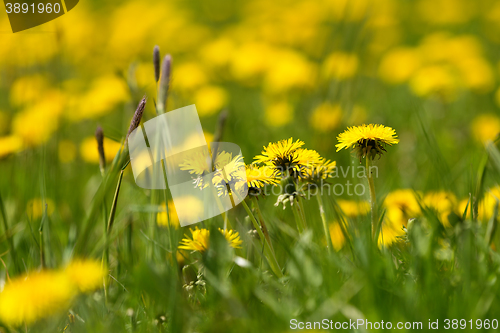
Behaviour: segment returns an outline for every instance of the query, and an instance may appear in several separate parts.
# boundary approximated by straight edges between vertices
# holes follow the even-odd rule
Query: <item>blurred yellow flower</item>
[[[99,156],[97,148],[97,142],[94,136],[88,137],[83,140],[80,146],[80,154],[83,160],[88,163],[97,164],[99,163]],[[106,137],[104,137],[104,142],[103,142],[106,161],[112,161],[119,150],[121,146],[121,144]]]
[[[34,103],[41,99],[46,93],[49,89],[50,85],[46,76],[39,74],[30,75],[21,77],[14,81],[14,82],[10,88],[10,100],[11,104],[15,106],[19,106]]]
[[[20,136],[11,135],[9,136],[0,137],[0,158],[4,157],[17,152],[21,151],[23,147],[23,141]]]
[[[329,228],[330,235],[334,249],[338,251],[342,249],[346,241],[345,236],[339,223],[337,222],[334,222],[330,223]]]
[[[421,212],[420,207],[416,198],[413,190],[407,189],[398,189],[389,193],[386,197],[384,201],[384,206],[388,209],[398,209],[410,218],[415,217]]]
[[[194,97],[195,101],[196,108],[200,116],[209,116],[221,110],[225,106],[228,101],[228,95],[224,89],[220,87],[214,86],[206,86],[201,88],[196,92]]]
[[[264,43],[247,43],[236,49],[232,55],[230,64],[231,72],[236,79],[244,82],[242,83],[251,83],[270,66],[269,61],[273,56],[274,52],[270,46]]]
[[[200,58],[205,62],[207,66],[222,67],[228,65],[231,59],[231,55],[234,51],[235,47],[234,42],[230,38],[222,37],[217,39],[209,41],[200,51]]]
[[[303,89],[313,87],[315,80],[317,71],[315,66],[299,53],[291,51],[285,51],[281,50],[274,54],[272,63],[267,70],[265,76],[265,89],[269,92],[274,94],[287,92],[292,89]]]
[[[405,233],[401,225],[395,225],[385,220],[382,223],[380,232],[378,242],[379,247],[385,246],[389,246],[398,241],[399,241],[398,237],[402,237]]]
[[[194,196],[185,195],[187,196],[177,197],[175,198],[175,202],[170,201],[168,206],[169,210],[171,227],[172,225],[175,229],[179,227],[179,220],[193,220],[203,215],[204,211],[204,206],[202,200]],[[166,213],[160,212],[158,216],[158,224],[165,226],[169,225],[166,219]],[[165,207],[164,205],[161,206]]]
[[[8,325],[15,326],[19,326],[24,323],[30,324],[41,318],[45,318],[57,313],[64,311],[69,307],[71,299],[74,295],[74,289],[70,281],[65,274],[55,271],[43,271],[39,272],[33,272],[26,276],[20,276],[5,284],[4,290],[0,293],[0,321]]]
[[[460,57],[458,61],[455,62],[462,79],[463,83],[465,87],[475,91],[484,93],[492,90],[494,86],[494,76],[493,71],[489,63],[484,59],[480,57]]]
[[[332,52],[326,59],[323,65],[322,70],[323,77],[327,79],[332,79],[343,80],[351,78],[357,73],[358,67],[358,59],[357,55],[351,53],[341,52]]]
[[[175,228],[179,228],[179,220],[174,203],[173,201],[168,201],[168,215],[165,203],[162,203],[161,207],[161,211],[157,213],[157,224],[161,226],[167,227],[171,225]],[[192,208],[196,209],[197,205],[193,205],[192,207],[184,207],[185,211],[189,212]],[[186,205],[181,203],[178,205]]]
[[[419,68],[421,61],[418,52],[410,48],[399,47],[390,51],[383,57],[379,66],[379,76],[386,82],[394,84],[402,83],[408,81],[415,71]]]
[[[55,208],[55,204],[53,200],[49,198],[45,198],[45,202],[43,202],[41,198],[35,198],[30,200],[29,200],[27,204],[26,209],[27,214],[31,220],[35,220],[41,218],[44,212],[45,208],[45,203],[47,206],[47,214],[49,217],[53,213]]]
[[[112,111],[119,103],[123,103],[129,99],[129,90],[125,81],[124,80],[113,75],[106,75],[108,76],[103,76],[93,81],[90,88],[77,102],[77,107],[74,112],[66,113],[69,119],[76,121],[84,119],[100,117]]]
[[[437,65],[431,65],[418,70],[412,78],[410,82],[410,87],[416,95],[425,97],[434,94],[438,94],[448,99],[453,98],[458,88],[458,79],[449,66]]]
[[[322,103],[314,109],[310,119],[311,126],[316,130],[323,132],[327,132],[332,130],[336,128],[340,123],[342,116],[342,111],[341,106],[337,104],[333,105],[329,103]]]
[[[22,138],[27,145],[38,145],[46,142],[57,129],[59,124],[59,117],[63,111],[65,100],[64,96],[59,91],[51,91],[45,95],[35,103],[29,106],[25,109],[15,115],[12,124],[12,130],[14,134]]]
[[[284,101],[278,101],[280,102],[275,102],[267,106],[265,110],[265,118],[266,122],[269,126],[276,127],[280,127],[289,124],[293,119],[293,107],[288,102]]]
[[[84,259],[77,259],[70,262],[68,266],[65,268],[64,272],[70,281],[81,292],[89,292],[95,290],[103,285],[103,279],[106,274],[105,268],[103,269],[102,265],[99,261]]]
[[[446,227],[450,227],[451,225],[448,216],[455,211],[458,206],[456,197],[453,193],[445,191],[436,191],[434,192],[430,192],[425,194],[423,198],[423,205],[428,208],[434,211],[442,224]]]
[[[359,216],[366,215],[370,210],[370,206],[368,202],[366,201],[361,201],[347,200],[339,199],[341,200],[337,200],[337,202],[345,216],[352,218]]]
[[[475,117],[471,124],[471,128],[472,136],[479,142],[484,144],[487,140],[494,140],[500,132],[500,118],[493,114],[483,114]]]
[[[471,19],[475,13],[477,6],[472,2],[465,0],[419,0],[417,3],[417,11],[424,21],[431,23],[440,25],[465,23]]]
[[[172,75],[172,86],[176,89],[183,91],[191,91],[200,87],[208,82],[207,74],[206,74],[204,69],[198,63],[194,62],[187,62],[176,65]]]
[[[58,145],[58,152],[59,160],[63,163],[68,163],[74,161],[77,151],[76,145],[70,140],[61,140]]]

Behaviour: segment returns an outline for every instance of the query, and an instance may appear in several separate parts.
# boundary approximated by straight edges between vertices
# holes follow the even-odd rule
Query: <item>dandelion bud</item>
[[[169,54],[164,57],[161,70],[162,73],[159,87],[158,100],[158,110],[165,113],[168,94],[169,85],[171,70],[172,57]]]
[[[97,146],[99,158],[99,164],[101,173],[104,174],[105,166],[106,162],[105,159],[104,146],[103,142],[104,140],[104,136],[102,128],[98,126],[95,133],[95,137],[97,142]]]
[[[155,75],[155,82],[158,82],[160,77],[160,53],[159,46],[156,45],[154,48],[153,55],[153,59]]]
[[[127,139],[131,132],[135,130],[139,125],[145,108],[146,103],[147,99],[144,96],[138,105],[138,106],[135,112],[130,125],[127,135]]]

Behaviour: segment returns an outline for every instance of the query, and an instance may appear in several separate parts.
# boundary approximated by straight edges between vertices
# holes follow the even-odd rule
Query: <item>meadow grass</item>
[[[400,4],[404,10],[393,14],[389,5],[363,14],[363,1],[353,1],[345,14],[320,2],[291,8],[292,17],[311,19],[330,7],[333,19],[320,20],[311,33],[300,20],[269,26],[254,23],[270,23],[250,6],[251,16],[235,13],[219,17],[199,3],[187,6],[131,1],[112,18],[122,30],[138,12],[157,29],[167,23],[162,35],[138,29],[135,34],[120,30],[111,41],[112,57],[91,54],[108,43],[80,29],[82,48],[69,47],[70,68],[51,73],[67,96],[45,87],[38,76],[28,76],[27,82],[41,91],[26,107],[23,101],[31,96],[8,70],[10,57],[0,69],[10,86],[0,83],[0,106],[12,106],[12,117],[0,134],[0,332],[294,332],[292,323],[332,322],[351,332],[379,331],[364,325],[353,329],[349,321],[411,325],[398,331],[430,330],[428,324],[438,322],[437,330],[496,331],[500,315],[500,237],[499,233],[500,121],[494,113],[475,115],[477,110],[496,110],[500,94],[494,92],[493,55],[497,49],[495,36],[481,36],[479,23],[472,19],[464,31],[450,28],[451,34],[440,33],[442,21],[465,20],[467,12],[458,0],[449,11],[424,11],[433,2],[419,1],[418,14],[412,15],[413,4]],[[141,122],[196,101],[207,141],[236,143],[241,147],[247,167],[240,165],[222,178],[246,176],[251,195],[229,212],[187,227],[180,227],[178,215],[187,214],[196,206],[188,202],[176,208],[169,190],[144,190],[135,183],[128,152],[127,137]],[[383,46],[396,19],[408,20],[404,46]],[[93,76],[102,66],[123,69],[119,75],[103,75],[82,89],[72,81],[72,75]],[[349,140],[350,128],[364,123],[386,125],[395,134],[377,133],[366,139],[357,126]],[[236,46],[232,30],[221,32],[221,26],[232,24],[240,21],[246,40]],[[156,39],[175,50],[175,59],[154,47],[153,62],[144,60]],[[281,13],[288,3],[266,3],[267,13]],[[45,67],[55,68],[48,44]],[[87,21],[85,27],[94,32],[100,28]],[[77,16],[75,32],[86,21]],[[260,40],[264,34],[269,40],[261,44],[247,41]],[[32,70],[45,73],[36,61]],[[423,27],[420,16],[433,23]],[[490,46],[484,53],[479,40]],[[291,30],[292,39],[279,28]],[[96,58],[89,66],[80,62]],[[228,195],[239,196],[225,186]]]

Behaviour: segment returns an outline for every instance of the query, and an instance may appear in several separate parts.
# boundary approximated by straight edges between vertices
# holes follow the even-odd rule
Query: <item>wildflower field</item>
[[[500,210],[500,2],[492,0],[248,0],[163,1],[141,0],[85,1],[59,18],[29,30],[13,33],[2,6],[0,19],[0,332],[258,332],[331,331],[369,332],[382,330],[411,331],[498,331],[500,319]],[[135,182],[128,142],[146,121],[194,103],[206,142],[231,142],[241,147],[241,155],[212,147],[183,157],[177,167],[186,174],[193,189],[236,204],[234,208],[186,227],[182,221],[196,220],[202,206],[194,196],[174,197],[171,189],[143,189]]]

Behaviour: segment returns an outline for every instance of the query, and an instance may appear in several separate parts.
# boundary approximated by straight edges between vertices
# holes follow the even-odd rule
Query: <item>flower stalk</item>
[[[276,258],[273,254],[271,247],[269,243],[263,233],[259,224],[245,201],[243,199],[242,204],[254,226],[257,231],[260,238],[264,245],[265,256],[272,270],[279,278],[283,277],[283,274],[280,268]]]
[[[379,227],[378,215],[376,199],[376,195],[374,182],[373,177],[370,170],[371,165],[372,165],[370,157],[366,157],[366,175],[368,182],[370,198],[371,220],[372,239],[376,242],[376,238],[378,233]]]
[[[333,244],[330,235],[327,221],[323,202],[321,195],[319,192],[316,196],[318,202],[319,210],[322,222],[324,233],[326,238],[327,246],[329,253],[332,253],[333,248]]]

